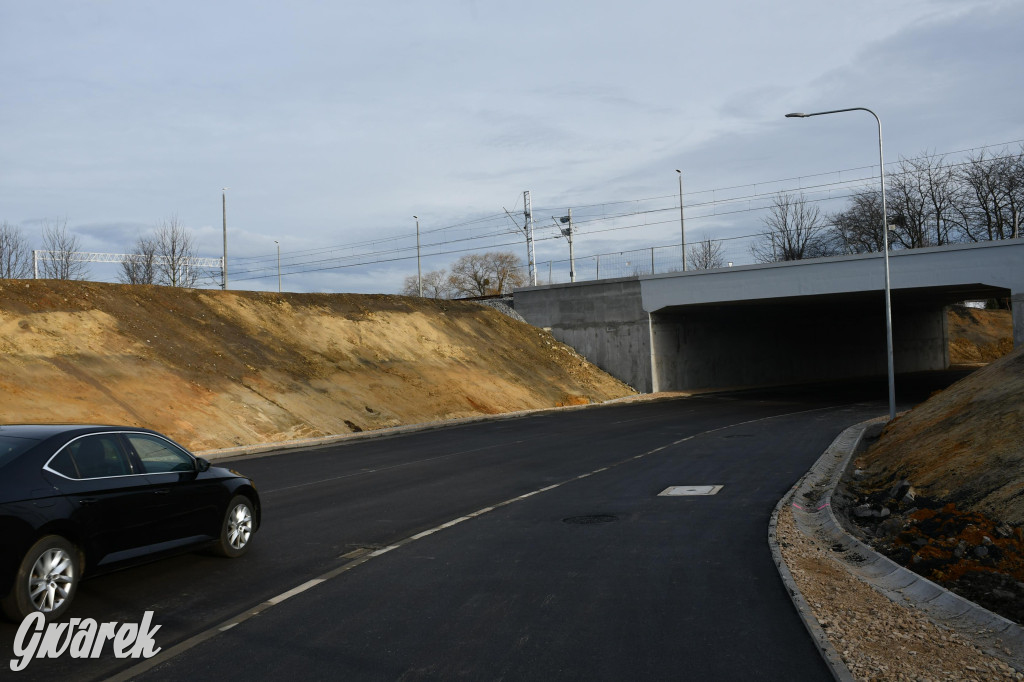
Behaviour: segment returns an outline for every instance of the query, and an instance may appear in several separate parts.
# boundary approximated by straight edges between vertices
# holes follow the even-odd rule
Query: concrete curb
[[[795,522],[799,530],[820,544],[834,549],[834,558],[853,574],[893,601],[921,611],[936,623],[956,631],[969,638],[986,653],[1002,660],[1019,671],[1024,669],[1024,627],[998,615],[897,564],[846,532],[832,509],[833,495],[848,464],[866,435],[879,433],[886,420],[882,418],[855,425],[839,435],[815,464],[780,501],[772,520],[774,525],[779,510],[787,503],[792,505]],[[814,636],[812,626],[804,621]],[[778,551],[773,545],[773,555]],[[820,629],[814,619],[814,627]]]
[[[779,501],[775,507],[771,516],[768,529],[768,543],[781,578],[805,627],[811,636],[824,660],[829,667],[835,680],[839,682],[854,682],[855,679],[819,624],[811,608],[800,591],[782,556],[777,537],[778,514],[789,503],[798,489],[812,473],[813,467]],[[847,431],[837,437],[818,461],[824,460],[843,438]]]
[[[311,448],[378,438],[384,438],[475,423],[513,419],[541,414],[596,408],[628,402],[652,402],[689,397],[690,393],[673,392],[657,394],[637,394],[595,403],[519,411],[397,426],[338,435],[245,445],[235,447],[194,452],[196,455],[211,461],[230,458],[249,456],[267,456],[294,449]]]

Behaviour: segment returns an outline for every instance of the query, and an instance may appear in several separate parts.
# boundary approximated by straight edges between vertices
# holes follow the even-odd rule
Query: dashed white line
[[[110,678],[109,682],[125,682],[163,663],[213,637],[232,628],[274,606],[365,563],[371,559],[455,525],[546,491],[555,489],[662,451],[698,437],[742,425],[813,412],[834,409],[841,406],[830,406],[770,416],[732,424],[701,432],[577,476],[558,483],[541,488],[487,507],[408,537],[393,544],[356,558],[296,587],[266,601],[254,608],[218,625],[201,632]],[[375,470],[382,471],[388,468],[398,468],[404,464]],[[451,455],[444,455],[433,459],[438,459]]]

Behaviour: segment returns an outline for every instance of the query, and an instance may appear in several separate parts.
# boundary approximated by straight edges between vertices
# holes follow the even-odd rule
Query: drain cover
[[[618,520],[616,516],[604,514],[599,514],[595,515],[589,515],[568,517],[562,520],[564,523],[581,525],[587,525],[607,523],[613,522]]]
[[[672,486],[659,493],[659,496],[702,496],[713,495],[720,491],[723,487],[722,485],[692,485],[690,486]]]

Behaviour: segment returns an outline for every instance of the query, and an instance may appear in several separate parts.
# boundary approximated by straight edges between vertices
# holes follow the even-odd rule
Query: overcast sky
[[[135,239],[174,215],[195,234],[201,256],[221,256],[221,187],[226,187],[231,288],[276,289],[274,263],[234,259],[273,255],[280,241],[287,291],[396,292],[415,269],[415,214],[420,220],[428,269],[447,266],[465,249],[507,248],[525,257],[525,243],[502,210],[522,211],[522,190],[531,189],[541,262],[566,258],[568,249],[550,225],[568,207],[584,219],[576,241],[577,257],[679,243],[676,168],[683,170],[688,237],[750,234],[761,229],[758,199],[728,203],[727,199],[870,176],[877,157],[875,120],[863,112],[789,121],[784,113],[862,106],[876,110],[884,125],[886,161],[1024,140],[1023,42],[1024,2],[1009,0],[720,1],[716,3],[633,1],[487,3],[470,0],[389,3],[64,1],[0,0],[0,219],[22,228],[38,248],[40,225],[64,219],[87,251],[122,253]],[[593,219],[631,210],[639,215],[615,221]],[[750,260],[737,246],[729,259]]]

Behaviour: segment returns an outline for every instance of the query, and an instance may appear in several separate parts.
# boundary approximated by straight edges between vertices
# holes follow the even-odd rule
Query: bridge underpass
[[[514,295],[515,309],[530,323],[546,328],[608,372],[643,392],[758,386],[880,376],[886,373],[883,258],[880,253],[541,287],[517,290]],[[951,246],[891,253],[890,259],[895,367],[898,373],[945,369],[949,365],[945,307],[958,301],[1009,297],[1013,302],[1014,346],[1024,345],[1024,240]]]

